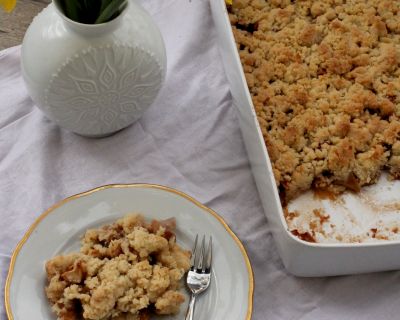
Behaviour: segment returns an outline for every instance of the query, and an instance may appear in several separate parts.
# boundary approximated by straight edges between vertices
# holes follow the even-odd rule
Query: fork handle
[[[194,318],[194,312],[196,299],[196,295],[192,293],[191,296],[188,307],[185,318],[185,320],[193,320]]]

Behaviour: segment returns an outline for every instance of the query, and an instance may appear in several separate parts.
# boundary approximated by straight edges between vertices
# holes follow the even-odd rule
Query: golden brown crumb
[[[87,231],[82,240],[82,245],[80,253],[73,253],[66,255],[54,257],[46,263],[46,271],[49,283],[46,288],[46,294],[59,320],[76,320],[80,319],[103,320],[149,320],[149,314],[148,310],[151,305],[157,314],[173,314],[179,312],[179,307],[185,300],[183,295],[179,291],[180,281],[184,274],[190,268],[190,252],[184,250],[176,243],[174,233],[175,221],[170,219],[165,221],[154,221],[148,226],[141,215],[131,214],[109,225]]]
[[[395,0],[328,0],[324,1],[310,0],[297,1],[281,0],[234,0],[229,8],[230,19],[246,78],[273,167],[275,178],[284,203],[310,188],[327,190],[336,195],[347,189],[358,191],[362,186],[376,183],[382,170],[386,169],[393,179],[400,179],[400,6]]]

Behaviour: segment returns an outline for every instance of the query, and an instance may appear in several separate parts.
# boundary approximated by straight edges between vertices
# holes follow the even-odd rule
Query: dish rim
[[[213,210],[209,208],[197,200],[185,193],[176,189],[162,185],[145,183],[132,183],[130,184],[110,184],[104,185],[82,192],[73,195],[62,199],[39,215],[30,226],[16,246],[12,254],[6,280],[4,291],[4,298],[6,314],[9,320],[14,320],[11,308],[10,297],[10,290],[16,261],[22,248],[38,225],[50,214],[60,207],[69,202],[82,197],[88,196],[96,192],[108,189],[138,188],[155,189],[171,193],[179,196],[189,201],[196,206],[210,214],[220,222],[239,248],[244,259],[247,270],[249,286],[248,293],[248,306],[245,320],[251,320],[253,308],[254,290],[254,275],[251,263],[246,250],[244,246],[238,237],[230,228],[223,218]]]

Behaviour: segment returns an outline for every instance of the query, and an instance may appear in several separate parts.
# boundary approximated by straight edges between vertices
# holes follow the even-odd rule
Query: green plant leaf
[[[103,23],[109,21],[115,17],[125,8],[127,4],[127,0],[54,0],[58,6],[68,18],[74,21],[87,24]]]
[[[123,7],[126,2],[126,0],[111,0],[108,5],[107,5],[103,11],[101,11],[99,16],[96,20],[95,23],[103,23],[108,21],[120,12],[121,8]]]
[[[77,21],[79,22],[80,20],[80,14],[79,14],[82,8],[80,1],[72,0],[63,0],[64,4],[65,12],[66,16],[72,20]]]
[[[100,12],[103,12],[108,5],[109,5],[112,0],[101,0],[101,3]]]

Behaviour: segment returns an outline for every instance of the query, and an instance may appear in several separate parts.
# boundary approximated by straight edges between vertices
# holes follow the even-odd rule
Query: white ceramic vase
[[[64,128],[81,135],[95,137],[106,136],[126,127],[138,120],[155,99],[163,83],[166,69],[166,56],[164,42],[158,29],[148,14],[134,0],[130,0],[126,9],[115,19],[103,24],[84,24],[75,22],[67,18],[55,4],[51,4],[36,16],[26,33],[23,41],[21,54],[22,72],[28,91],[36,105],[52,120]]]

